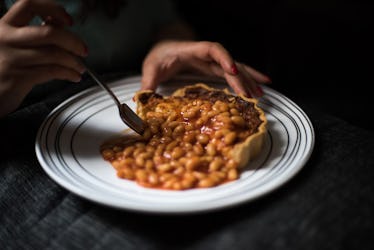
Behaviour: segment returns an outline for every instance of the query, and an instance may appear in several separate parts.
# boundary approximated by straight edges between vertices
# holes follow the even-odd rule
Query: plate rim
[[[55,107],[45,118],[41,124],[38,130],[35,143],[35,150],[38,162],[50,178],[64,188],[80,197],[91,201],[95,203],[110,207],[117,209],[142,213],[161,214],[184,214],[199,213],[219,210],[236,206],[244,203],[248,203],[268,194],[278,189],[296,176],[303,168],[310,158],[313,152],[315,144],[315,133],[313,125],[309,117],[304,110],[299,107],[296,103],[278,91],[266,86],[262,86],[266,89],[271,91],[295,107],[302,116],[304,120],[308,123],[308,131],[310,134],[310,143],[307,145],[308,149],[301,159],[299,156],[298,164],[292,168],[285,178],[280,178],[276,179],[276,183],[272,182],[271,186],[264,185],[254,194],[249,197],[244,198],[238,197],[229,203],[213,204],[206,204],[203,206],[197,206],[188,209],[178,208],[180,209],[172,208],[167,209],[163,208],[159,209],[150,205],[146,208],[144,205],[134,206],[124,206],[117,202],[115,203],[100,199],[98,200],[96,195],[92,195],[83,190],[70,182],[70,180],[66,180],[53,171],[44,158],[42,151],[43,146],[40,141],[43,134],[43,128],[51,122],[51,118],[58,115],[59,111],[63,112],[63,107],[69,105],[80,97],[88,95],[92,92],[95,93],[99,88],[99,86],[92,86],[73,95],[68,98]],[[217,81],[217,78],[205,77],[190,75],[181,75],[167,82],[188,80],[189,81],[202,81],[220,84],[225,83],[225,81]],[[123,84],[130,83],[140,82],[141,76],[136,74],[135,76],[127,76],[108,82],[109,86],[121,83]]]

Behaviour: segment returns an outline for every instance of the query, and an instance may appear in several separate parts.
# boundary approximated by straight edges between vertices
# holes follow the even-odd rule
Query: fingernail
[[[236,64],[234,63],[231,67],[232,72],[235,76],[236,75],[238,74],[238,70]]]
[[[266,76],[265,75],[266,79],[267,84],[268,83],[272,83],[272,81],[270,77]]]
[[[243,94],[244,96],[248,98],[252,98],[252,96],[248,90],[246,90]]]
[[[256,89],[256,95],[259,96],[259,97],[264,95],[264,93],[261,87],[259,86],[257,86]]]
[[[135,100],[135,96],[133,96],[132,99],[133,102],[137,101]]]

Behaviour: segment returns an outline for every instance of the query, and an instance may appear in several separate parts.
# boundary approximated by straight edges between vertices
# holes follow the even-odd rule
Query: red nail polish
[[[238,74],[238,70],[236,64],[234,63],[231,67],[232,72],[235,76],[236,75]]]
[[[242,93],[242,95],[248,98],[252,98],[252,95],[251,95],[249,90],[244,90],[246,91]]]
[[[268,83],[272,83],[272,81],[267,75],[266,77],[266,82]]]
[[[259,96],[263,96],[264,94],[264,93],[261,87],[259,86],[258,85],[256,89],[257,91],[257,95]]]

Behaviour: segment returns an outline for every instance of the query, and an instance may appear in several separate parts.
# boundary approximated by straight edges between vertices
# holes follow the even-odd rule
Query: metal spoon
[[[141,135],[142,135],[144,131],[146,126],[144,122],[127,104],[123,103],[121,103],[108,86],[100,80],[96,73],[93,71],[88,67],[87,66],[85,62],[83,62],[85,66],[87,72],[97,84],[103,88],[112,98],[117,106],[118,107],[120,116],[123,122],[136,132]]]

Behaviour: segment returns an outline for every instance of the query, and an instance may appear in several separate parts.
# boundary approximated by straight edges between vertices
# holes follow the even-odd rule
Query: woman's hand
[[[177,41],[168,40],[160,42],[153,47],[146,57],[143,63],[142,74],[142,90],[149,89],[155,89],[160,82],[167,80],[174,76],[181,71],[190,70],[207,75],[224,78],[236,93],[249,97],[259,97],[263,95],[262,88],[257,84],[262,83],[269,83],[270,79],[265,75],[246,65],[234,61],[229,53],[223,46],[218,43],[202,41],[201,42],[191,41]]]
[[[0,20],[0,116],[10,112],[16,108],[34,85],[46,82],[53,79],[68,80],[74,82],[80,81],[81,75],[84,71],[84,67],[77,57],[87,56],[87,48],[81,39],[72,33],[63,28],[72,25],[72,19],[64,9],[53,1],[49,0],[18,0]],[[40,16],[44,20],[45,24],[38,26],[28,26],[29,22],[36,16]]]

